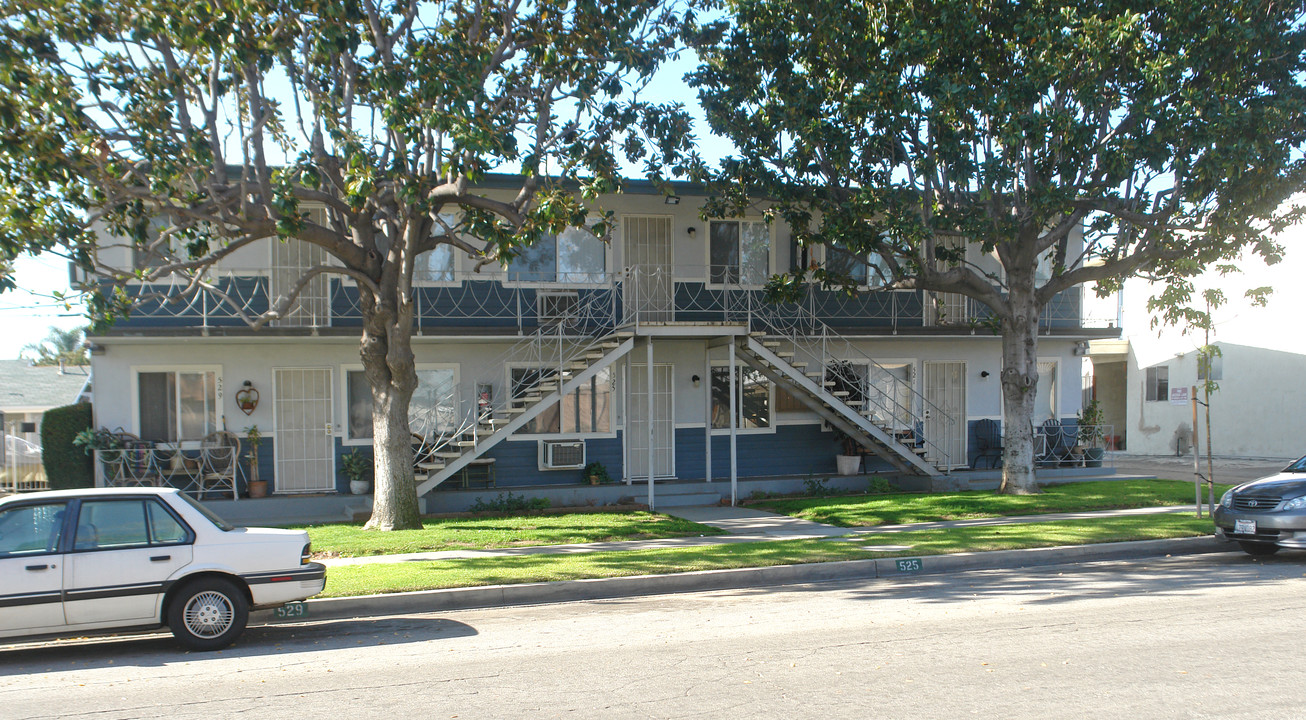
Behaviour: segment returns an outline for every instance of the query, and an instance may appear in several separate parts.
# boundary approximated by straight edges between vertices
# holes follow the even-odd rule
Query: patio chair
[[[997,422],[991,419],[978,420],[975,426],[976,447],[978,452],[971,464],[972,469],[979,468],[983,460],[988,459],[990,468],[996,468],[1002,464],[1004,447],[1002,435]]]
[[[1040,435],[1044,438],[1042,450],[1037,459],[1039,464],[1048,467],[1054,467],[1072,461],[1072,450],[1075,444],[1077,435],[1076,429],[1063,426],[1057,418],[1049,418],[1042,423]]]
[[[236,471],[240,454],[241,443],[239,437],[228,431],[215,431],[201,440],[201,463],[202,471],[199,478],[199,496],[212,491],[229,491],[236,499]]]

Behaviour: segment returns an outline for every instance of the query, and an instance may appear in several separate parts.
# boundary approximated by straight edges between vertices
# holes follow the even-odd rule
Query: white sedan
[[[0,638],[80,634],[168,626],[179,641],[192,649],[211,650],[228,646],[244,630],[250,610],[276,607],[316,595],[325,588],[325,566],[309,562],[310,546],[306,532],[282,529],[233,527],[181,492],[163,488],[104,488],[33,493],[0,499]]]

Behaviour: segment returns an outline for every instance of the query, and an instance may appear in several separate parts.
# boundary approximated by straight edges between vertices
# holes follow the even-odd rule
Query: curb
[[[1230,552],[1230,546],[1210,535],[1198,537],[929,556],[914,558],[900,557],[738,569],[696,571],[684,573],[435,590],[305,601],[304,620],[323,620],[362,617],[375,617],[445,611],[606,599],[676,593],[700,592],[784,585],[939,574],[962,571],[1032,567],[1077,562]],[[251,613],[251,621],[276,622],[271,610]],[[916,564],[899,564],[899,560],[916,560]]]

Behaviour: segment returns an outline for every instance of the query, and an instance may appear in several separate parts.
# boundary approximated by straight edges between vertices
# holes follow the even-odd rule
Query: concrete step
[[[670,507],[677,507],[715,505],[719,504],[722,498],[722,493],[715,491],[701,491],[678,493],[664,491],[662,486],[655,485],[654,491],[655,509],[662,509]],[[646,494],[641,494],[637,492],[635,496],[638,501],[642,502],[646,501]],[[724,489],[728,493],[728,486]]]

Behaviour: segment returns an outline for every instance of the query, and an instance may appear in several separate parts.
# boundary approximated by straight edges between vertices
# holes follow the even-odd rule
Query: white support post
[[[704,373],[703,377],[705,410],[705,481],[710,484],[713,480],[712,463],[712,387],[711,342],[704,342]]]
[[[730,471],[731,493],[731,506],[737,506],[737,389],[736,366],[736,347],[733,338],[729,345],[729,394],[730,406],[729,410],[730,420]]]
[[[654,389],[653,341],[652,336],[648,336],[646,351],[647,391],[647,404],[646,408],[648,415],[646,421],[648,430],[647,463],[648,505],[650,510],[655,510],[654,483],[654,420],[655,416],[654,405],[655,398]]]

